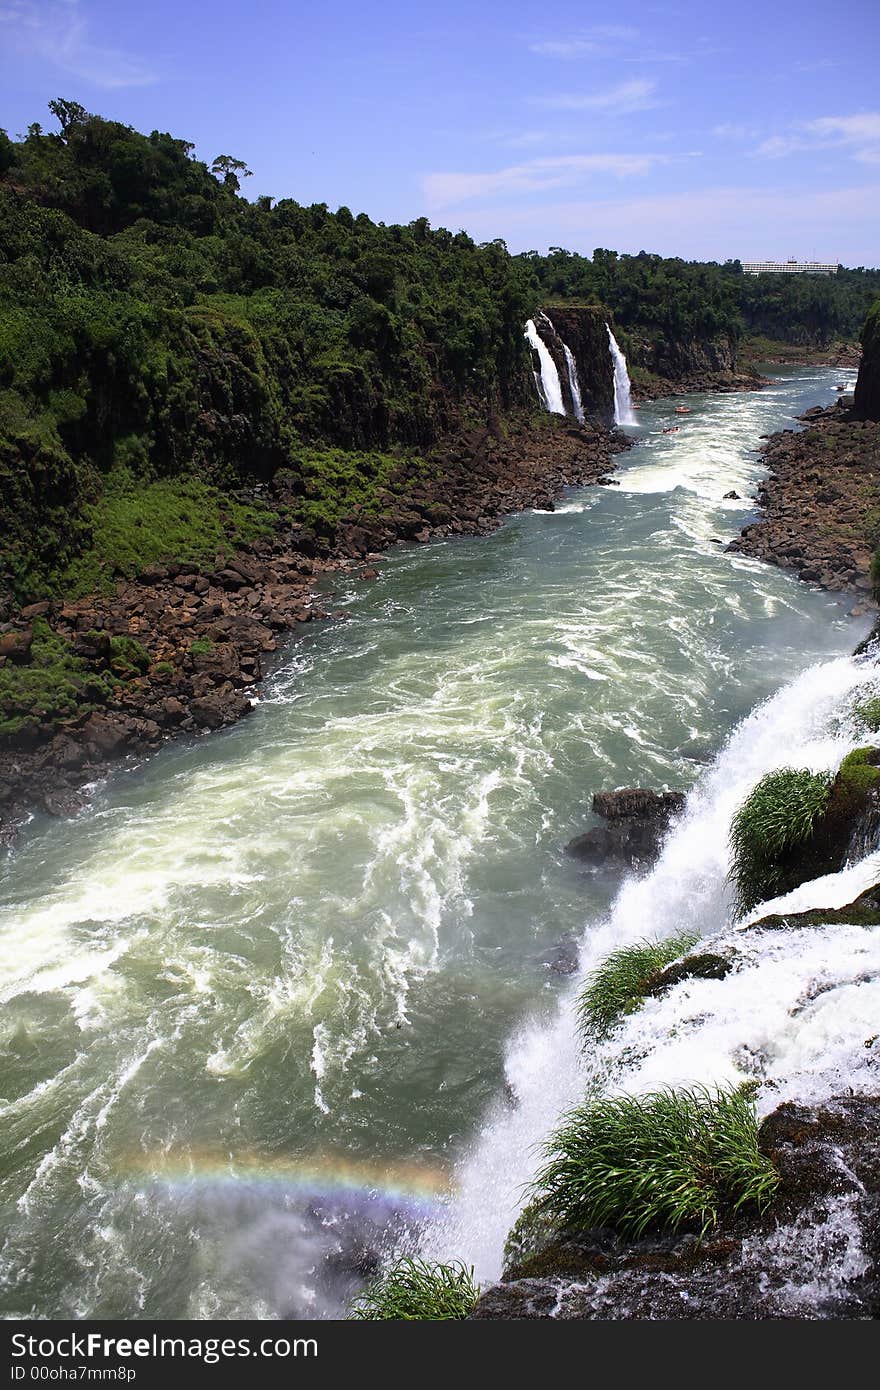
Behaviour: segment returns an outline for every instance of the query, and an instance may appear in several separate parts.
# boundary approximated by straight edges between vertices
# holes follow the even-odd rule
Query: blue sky
[[[158,127],[195,142],[199,158],[226,153],[245,159],[254,172],[245,191],[346,206],[390,223],[422,216],[483,241],[502,236],[513,250],[561,245],[588,253],[597,245],[695,257],[810,257],[880,265],[880,7],[875,0],[854,0],[845,7],[824,3],[633,3],[618,12],[610,5],[447,0],[446,5],[342,0],[329,4],[220,0],[0,0],[0,124],[16,135],[35,120],[54,126],[45,103],[59,95],[147,131]]]

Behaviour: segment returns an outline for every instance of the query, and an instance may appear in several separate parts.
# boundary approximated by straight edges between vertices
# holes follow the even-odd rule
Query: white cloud
[[[761,157],[780,158],[803,151],[826,150],[837,151],[859,162],[869,164],[880,163],[880,112],[864,112],[846,116],[829,116],[795,124],[788,134],[774,136],[762,142],[754,152]]]
[[[34,57],[55,67],[61,71],[106,89],[148,85],[158,80],[157,74],[140,59],[117,49],[92,42],[89,33],[89,22],[78,0],[0,0],[0,36],[10,51],[23,58]]]
[[[759,156],[769,158],[781,158],[786,157],[793,153],[812,147],[812,143],[797,136],[783,136],[777,135],[764,140],[754,152]]]
[[[645,174],[658,164],[669,162],[669,156],[649,153],[628,154],[607,153],[603,154],[556,156],[538,159],[492,172],[437,172],[425,176],[422,181],[423,192],[432,208],[445,207],[478,198],[484,199],[516,193],[534,193],[576,184],[593,175],[608,174],[621,178]]]
[[[544,56],[566,59],[575,58],[584,54],[604,51],[608,43],[614,44],[634,41],[638,36],[638,30],[629,26],[599,25],[581,31],[576,35],[560,39],[546,40],[530,44],[531,51]]]
[[[756,129],[745,124],[733,122],[725,122],[712,127],[711,134],[720,139],[743,140],[756,138],[758,133]]]
[[[634,79],[601,91],[583,94],[571,93],[560,93],[547,97],[535,99],[537,103],[548,108],[563,110],[580,110],[602,112],[609,114],[622,114],[651,109],[660,104],[653,98],[657,83],[644,79]]]

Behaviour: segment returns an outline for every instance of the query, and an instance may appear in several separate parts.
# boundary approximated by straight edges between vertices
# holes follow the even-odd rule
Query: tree
[[[61,99],[53,99],[48,104],[48,109],[58,120],[61,127],[62,138],[67,140],[71,131],[75,126],[85,124],[89,118],[89,114],[83,106],[78,102]]]
[[[234,192],[238,192],[240,188],[240,177],[252,177],[252,172],[244,162],[227,155],[222,155],[215,158],[212,164],[211,171],[215,176],[222,176],[224,185]]]

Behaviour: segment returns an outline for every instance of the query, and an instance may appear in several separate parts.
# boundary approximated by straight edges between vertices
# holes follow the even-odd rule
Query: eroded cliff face
[[[863,350],[854,397],[854,412],[863,419],[880,420],[880,302],[879,300],[868,314],[862,333],[862,342]]]
[[[738,366],[736,345],[727,335],[712,339],[652,337],[635,333],[627,336],[624,344],[632,374],[634,395],[641,398],[692,391],[751,389],[764,380],[752,370]]]
[[[564,345],[568,347],[573,356],[584,414],[589,419],[607,426],[614,424],[614,398],[613,371],[606,325],[610,316],[608,311],[600,305],[565,305],[547,304],[535,321],[539,334],[551,352],[558,371],[566,412],[574,416],[575,412]]]

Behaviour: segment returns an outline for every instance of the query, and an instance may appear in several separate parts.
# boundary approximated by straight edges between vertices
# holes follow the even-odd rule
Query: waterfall
[[[563,348],[568,368],[569,379],[575,416],[579,422],[583,423],[585,419],[577,373],[576,365],[573,354],[567,345],[563,342]]]
[[[534,320],[527,321],[524,335],[533,349],[538,353],[541,365],[540,376],[536,371],[535,378],[541,400],[547,410],[553,413],[566,414],[557,367],[548,348],[539,335]]]
[[[877,667],[842,658],[813,667],[761,705],[738,726],[690,795],[686,812],[672,830],[651,873],[626,879],[606,916],[586,924],[581,947],[581,977],[564,996],[555,1015],[526,1021],[510,1044],[505,1062],[508,1098],[497,1102],[457,1174],[457,1191],[444,1217],[428,1235],[430,1255],[473,1262],[482,1281],[499,1277],[504,1240],[527,1196],[527,1186],[540,1162],[542,1145],[563,1114],[593,1090],[641,1093],[663,1086],[760,1081],[759,1113],[766,1114],[786,1099],[812,1104],[850,1089],[872,1092],[871,1061],[863,1039],[873,1030],[880,1005],[880,928],[813,926],[787,932],[750,933],[748,923],[770,912],[845,906],[880,878],[880,852],[758,908],[739,924],[731,920],[728,880],[728,835],[735,811],[762,775],[784,764],[834,771],[854,740],[840,725],[860,687],[876,682]],[[585,974],[613,950],[649,935],[657,938],[691,928],[718,950],[734,953],[739,965],[722,981],[687,982],[637,1011],[609,1038],[584,1054],[578,1034],[575,1002]],[[871,977],[877,978],[853,1003],[854,983]]]
[[[625,358],[608,324],[606,325],[608,333],[614,371],[614,419],[616,425],[635,425],[637,421],[631,405],[630,388],[630,381]]]

